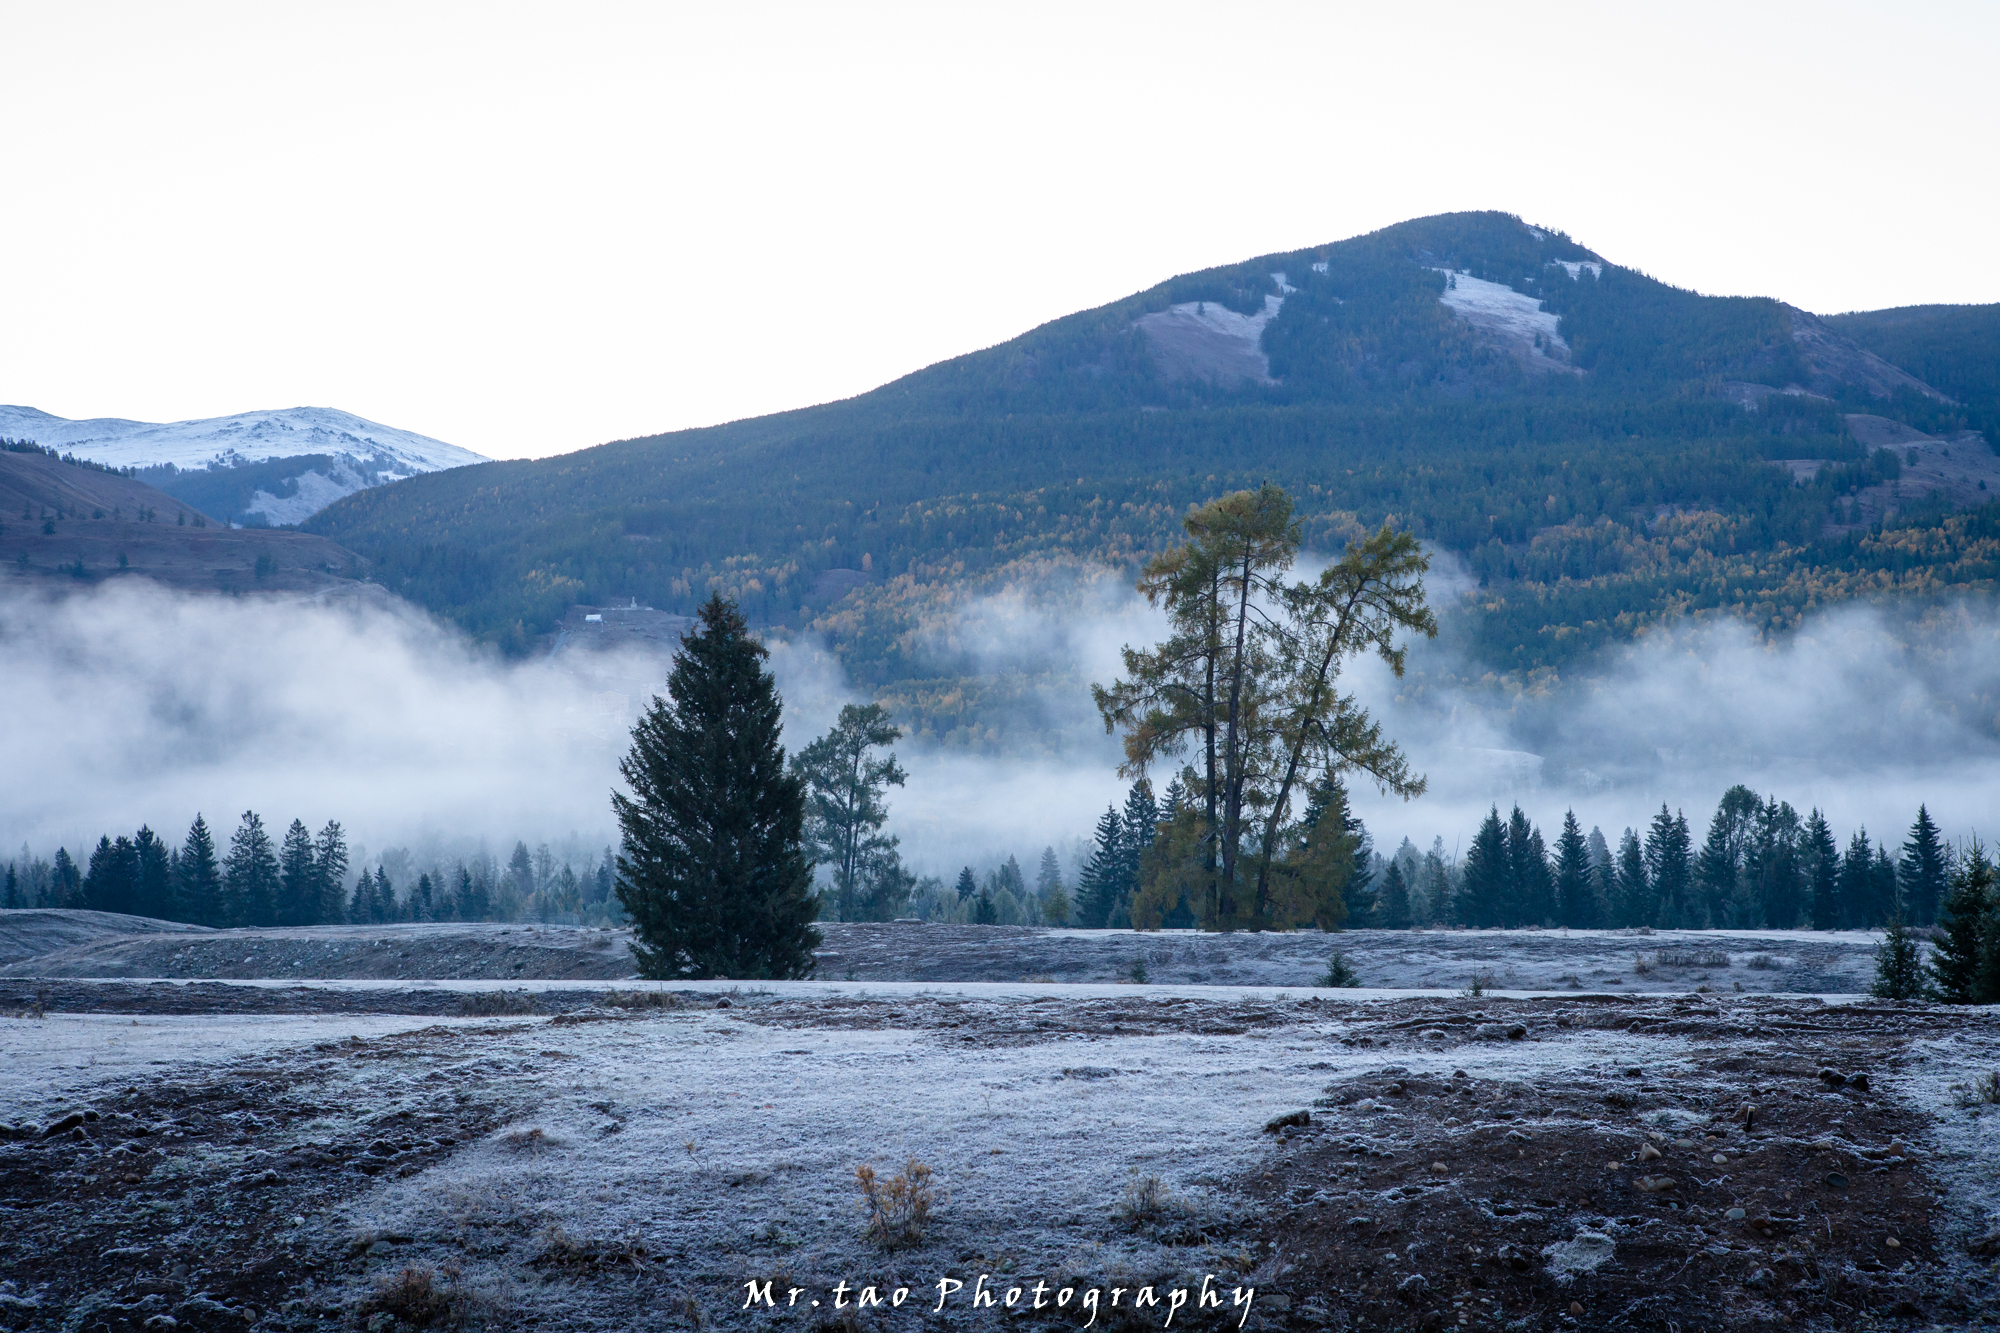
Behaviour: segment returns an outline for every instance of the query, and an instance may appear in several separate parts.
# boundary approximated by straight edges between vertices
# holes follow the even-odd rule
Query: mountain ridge
[[[1498,671],[1550,670],[1673,615],[1744,612],[1778,629],[1823,595],[1875,595],[1877,567],[1908,568],[1909,546],[1883,525],[1944,521],[1929,463],[1901,481],[1902,455],[1857,438],[1848,416],[1890,419],[1947,449],[1971,430],[1993,440],[2000,398],[1967,370],[1960,393],[1933,386],[1880,350],[1891,333],[1848,317],[1817,317],[1772,297],[1710,297],[1667,285],[1512,215],[1479,212],[1420,219],[1360,237],[1187,274],[833,403],[694,430],[617,441],[567,455],[423,476],[345,498],[305,525],[371,556],[388,585],[517,653],[551,632],[571,604],[640,601],[683,615],[712,589],[731,595],[769,632],[822,635],[864,688],[950,692],[962,677],[923,646],[952,598],[1018,571],[1077,561],[1128,568],[1173,539],[1181,511],[1221,491],[1276,479],[1297,496],[1309,543],[1330,550],[1364,527],[1393,521],[1462,558],[1482,587],[1457,613],[1478,656]],[[1941,586],[1987,586],[1978,524],[1935,568]]]
[[[246,412],[223,417],[159,423],[117,418],[67,419],[22,405],[0,405],[0,438],[21,439],[112,467],[141,469],[148,481],[196,508],[233,522],[269,526],[296,524],[347,494],[420,474],[492,461],[476,453],[417,433],[376,423],[335,408],[303,407]]]

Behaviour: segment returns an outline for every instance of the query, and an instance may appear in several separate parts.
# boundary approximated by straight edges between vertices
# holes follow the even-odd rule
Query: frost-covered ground
[[[1543,303],[1508,286],[1443,269],[1449,282],[1439,301],[1495,343],[1519,358],[1530,370],[1568,370],[1569,344],[1560,336],[1558,316],[1541,308]]]
[[[1139,1289],[1255,1288],[1250,1327],[1684,1328],[1962,1326],[1990,1309],[1987,1260],[1967,1252],[1990,1229],[1994,1173],[1976,1075],[2000,1062],[2000,1027],[1991,1013],[1761,995],[1424,996],[1263,988],[1002,982],[841,982],[643,986],[612,995],[581,980],[529,988],[579,1002],[562,1013],[466,1021],[374,1014],[148,1017],[148,997],[231,991],[335,1002],[359,992],[426,1012],[439,994],[512,992],[504,983],[106,984],[130,1014],[0,1020],[0,1186],[10,1209],[0,1262],[0,1316],[23,1328],[249,1327],[422,1326],[429,1315],[495,1328],[838,1328],[859,1287],[910,1288],[905,1309],[868,1309],[846,1327],[1082,1328],[1081,1293],[1099,1292],[1098,1327],[1162,1327],[1168,1308],[1130,1308]],[[915,1244],[891,1250],[866,1236],[855,1167],[891,1174],[915,1158],[931,1169],[936,1213]],[[1003,1315],[968,1303],[981,1273],[1027,1302],[1071,1288],[1072,1305]],[[768,1281],[797,1310],[744,1311],[745,1283]],[[1179,1311],[1173,1326],[1234,1326],[1240,1311]],[[967,1284],[928,1325],[941,1279]]]
[[[1020,927],[826,923],[816,974],[821,980],[952,981],[1110,983],[1130,980],[1136,964],[1154,984],[1309,986],[1324,972],[1331,953],[1341,952],[1367,987],[1456,991],[1478,981],[1486,989],[1529,991],[1857,993],[1868,988],[1879,936],[1864,932],[1374,931],[1237,934],[1061,930]],[[0,912],[0,977],[383,979],[619,979],[633,975],[627,936],[620,932],[486,923],[211,931],[172,928],[150,933],[83,922],[104,914]]]

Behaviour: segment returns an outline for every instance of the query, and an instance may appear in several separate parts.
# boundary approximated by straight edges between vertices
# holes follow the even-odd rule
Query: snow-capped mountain
[[[172,423],[152,423],[113,418],[70,420],[24,406],[0,406],[0,438],[23,439],[107,465],[142,469],[147,480],[220,519],[238,523],[295,524],[347,494],[414,475],[489,461],[477,453],[416,433],[376,423],[334,408],[302,407]]]

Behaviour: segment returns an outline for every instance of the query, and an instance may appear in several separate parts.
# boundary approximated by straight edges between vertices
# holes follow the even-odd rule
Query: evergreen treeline
[[[497,920],[560,921],[577,924],[609,924],[623,916],[613,896],[613,864],[609,850],[578,868],[557,860],[545,844],[532,852],[519,841],[505,864],[482,855],[424,868],[398,886],[383,863],[353,869],[342,825],[331,820],[315,835],[297,818],[276,841],[256,812],[246,811],[224,848],[199,814],[177,847],[143,825],[134,835],[102,836],[82,866],[62,847],[49,862],[26,852],[6,865],[0,887],[0,908],[73,908],[122,913],[214,927]]]
[[[1586,836],[1573,811],[1567,811],[1553,846],[1517,804],[1505,817],[1495,806],[1476,830],[1462,860],[1445,856],[1441,839],[1424,855],[1407,842],[1383,866],[1385,887],[1372,914],[1350,924],[1388,925],[1386,877],[1393,872],[1412,924],[1482,928],[1876,929],[1900,919],[1917,928],[1938,923],[1960,862],[1923,806],[1899,846],[1873,843],[1866,829],[1855,829],[1842,846],[1821,810],[1800,815],[1788,802],[1737,786],[1726,792],[1699,843],[1684,812],[1660,808],[1642,832],[1628,827],[1614,850],[1597,828]]]

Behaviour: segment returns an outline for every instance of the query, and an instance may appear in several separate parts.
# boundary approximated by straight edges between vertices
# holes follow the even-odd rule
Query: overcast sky
[[[7,109],[0,117],[0,399],[66,415],[170,420],[305,404],[335,406],[499,457],[530,456],[835,399],[1195,268],[1336,239],[1430,212],[1496,207],[1563,230],[1612,259],[1707,293],[1770,294],[1818,311],[1999,299],[2000,4],[1897,4],[1053,5],[384,4],[0,3]]]

